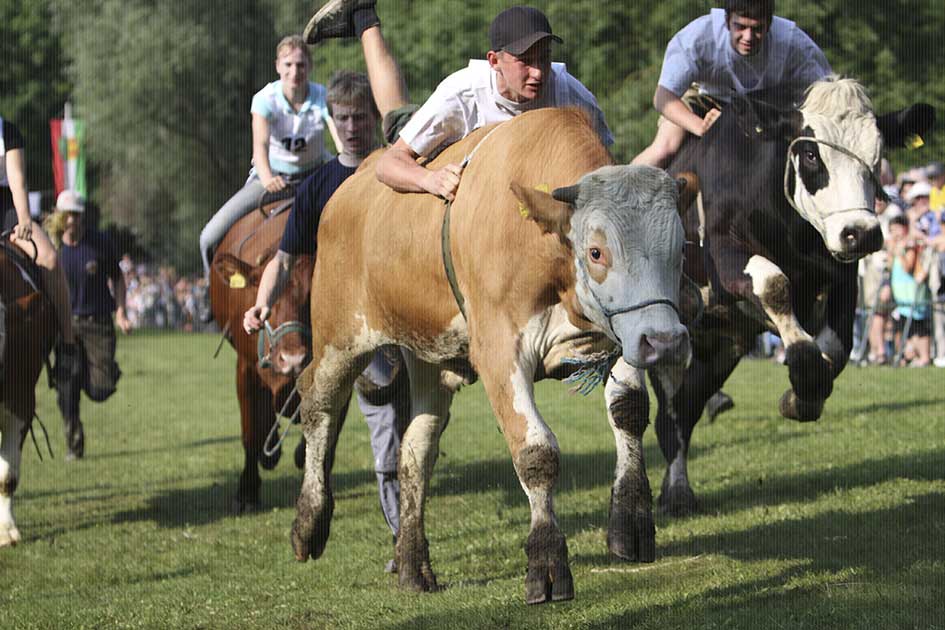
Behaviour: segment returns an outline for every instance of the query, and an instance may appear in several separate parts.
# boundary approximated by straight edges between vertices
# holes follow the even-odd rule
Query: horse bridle
[[[888,202],[888,197],[885,192],[880,181],[874,171],[864,160],[847,148],[832,142],[810,136],[799,136],[792,141],[787,148],[785,168],[783,180],[783,191],[786,199],[793,209],[803,216],[805,215],[797,205],[789,191],[789,184],[790,174],[794,171],[796,179],[800,181],[800,175],[792,160],[792,152],[795,145],[800,142],[811,142],[829,147],[851,158],[860,164],[870,175],[876,189],[876,196]],[[874,210],[867,207],[853,207],[831,211],[823,215],[826,217],[853,211],[863,211],[874,213]]]

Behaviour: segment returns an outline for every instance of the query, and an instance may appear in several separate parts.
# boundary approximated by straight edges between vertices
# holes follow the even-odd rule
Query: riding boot
[[[61,384],[65,384],[77,378],[80,372],[81,367],[79,359],[78,348],[76,344],[59,343],[56,348],[56,362],[53,372],[53,379],[57,386]]]
[[[84,432],[82,423],[78,416],[73,416],[69,417],[63,416],[63,428],[67,449],[65,457],[65,461],[72,461],[83,458],[84,453]]]

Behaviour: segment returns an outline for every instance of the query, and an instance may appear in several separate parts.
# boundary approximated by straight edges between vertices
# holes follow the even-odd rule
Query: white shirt
[[[541,108],[574,106],[584,108],[591,117],[597,132],[605,146],[613,145],[614,140],[596,99],[590,91],[567,71],[564,64],[552,63],[552,72],[540,98],[526,103],[516,103],[505,98],[499,93],[496,81],[497,75],[486,60],[470,60],[469,65],[445,78],[430,97],[401,131],[400,136],[418,155],[431,158],[448,146],[465,137],[477,128],[510,119],[523,112]]]
[[[742,56],[733,48],[723,9],[712,9],[709,14],[696,19],[677,33],[668,43],[658,84],[680,97],[696,82],[700,87],[700,93],[707,94],[724,102],[729,100],[733,92],[740,93],[774,87],[783,84],[806,86],[826,76],[832,72],[823,52],[794,22],[775,16],[758,54],[750,56]]]
[[[269,155],[270,167],[275,173],[292,174],[312,168],[331,158],[325,149],[324,136],[329,115],[326,100],[326,90],[324,86],[309,81],[307,96],[299,111],[295,111],[283,94],[281,79],[268,84],[253,96],[251,112],[262,116],[270,123]]]

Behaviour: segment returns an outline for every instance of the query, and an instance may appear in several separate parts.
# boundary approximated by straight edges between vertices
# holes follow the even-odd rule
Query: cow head
[[[585,316],[622,348],[623,358],[633,366],[643,368],[662,363],[687,363],[691,354],[687,330],[680,322],[678,310],[684,234],[678,208],[680,186],[662,170],[639,166],[608,166],[587,174],[576,185],[557,189],[550,194],[512,184],[513,192],[528,210],[527,216],[549,233],[555,234],[571,249],[575,271],[575,291]]]
[[[830,254],[840,262],[851,262],[880,249],[883,243],[882,233],[874,211],[875,197],[884,195],[878,177],[883,147],[901,146],[911,135],[924,133],[934,121],[934,110],[928,105],[915,105],[905,110],[877,118],[863,87],[852,79],[829,77],[810,85],[797,112],[790,116],[738,98],[734,104],[743,130],[763,138],[780,137],[789,142],[784,173],[784,195],[797,212],[817,230]]]
[[[265,372],[270,370],[274,375],[297,378],[310,358],[307,334],[309,316],[308,299],[312,268],[311,264],[297,263],[294,267],[291,277],[280,298],[272,308],[268,321],[271,332],[264,330],[254,335],[259,359],[260,376],[268,383]],[[227,309],[235,308],[237,318],[240,323],[237,334],[244,334],[241,324],[243,312],[254,303],[265,266],[253,266],[229,254],[221,254],[214,262],[214,267],[229,287],[228,292]],[[233,292],[240,292],[242,299],[233,298]]]

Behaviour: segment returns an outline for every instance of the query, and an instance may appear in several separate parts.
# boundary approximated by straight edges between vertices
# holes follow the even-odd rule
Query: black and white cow
[[[695,510],[697,503],[688,480],[686,460],[692,432],[709,397],[720,388],[762,330],[777,332],[784,342],[791,386],[780,399],[781,415],[799,421],[816,421],[851,350],[857,291],[856,260],[883,247],[882,233],[873,210],[876,194],[883,195],[877,176],[883,148],[902,146],[912,134],[922,134],[934,123],[935,109],[922,104],[885,116],[875,116],[863,87],[854,80],[831,77],[810,86],[798,107],[787,90],[737,97],[701,141],[690,137],[669,168],[670,172],[695,171],[701,182],[703,212],[692,209],[686,216],[687,239],[693,243],[686,252],[686,273],[702,285],[706,308],[702,320],[690,329],[694,358],[684,375],[662,372],[653,379],[659,405],[656,427],[661,449],[669,464],[660,495],[660,508],[674,515]]]

